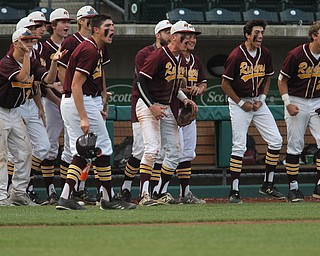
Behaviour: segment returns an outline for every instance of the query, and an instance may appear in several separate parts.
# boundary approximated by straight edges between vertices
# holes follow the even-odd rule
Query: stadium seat
[[[255,9],[250,9],[244,12],[243,13],[243,17],[244,21],[250,20],[253,19],[263,19],[269,23],[274,23],[272,24],[279,23],[279,21],[278,12],[274,12],[268,11],[258,8],[253,8]]]
[[[189,9],[185,8],[177,8],[167,13],[167,17],[171,22],[175,22],[180,20],[184,20],[188,22],[204,22],[204,16],[202,12],[200,11],[193,11]]]
[[[317,9],[319,1],[317,0],[282,0],[283,5],[284,9],[283,10],[292,8],[293,9],[298,9],[307,12],[313,12],[318,11]]]
[[[208,0],[196,0],[198,1],[190,0],[174,0],[175,4],[174,3],[175,8],[186,8],[195,11],[200,11],[204,12],[209,10],[210,2],[212,1]]]
[[[130,19],[131,21],[135,21],[139,23],[156,23],[160,21],[160,20],[167,19],[166,17],[166,13],[171,10],[172,10],[172,2],[167,0],[134,0],[136,1],[131,1],[131,15]],[[133,12],[132,7],[134,4],[136,9],[134,13]]]
[[[232,11],[241,11],[241,12],[245,10],[245,1],[243,0],[209,0],[211,3],[211,8],[223,8]]]
[[[0,9],[0,23],[5,24],[14,24],[18,22],[21,18],[25,17],[25,11],[23,10],[18,10],[11,7],[3,6],[1,6]]]
[[[18,10],[24,10],[27,16],[28,13],[28,10],[36,8],[39,4],[40,0],[0,0],[0,6],[4,6],[11,7]]]
[[[292,8],[289,8],[279,13],[280,15],[280,22],[287,24],[310,24],[315,20],[314,17],[314,13],[312,12],[305,12],[301,10]]]
[[[239,11],[232,11],[222,8],[214,8],[209,11],[205,12],[206,20],[208,22],[214,23],[218,23],[222,24],[225,23],[234,24],[241,23],[243,22],[241,14]]]
[[[284,1],[286,0],[245,0],[245,10],[254,9],[262,9],[267,11],[278,12],[284,10]]]

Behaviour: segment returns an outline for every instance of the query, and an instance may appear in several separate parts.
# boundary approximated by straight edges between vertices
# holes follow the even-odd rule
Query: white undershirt
[[[250,55],[251,55],[254,59],[257,53],[257,49],[253,50],[255,51],[248,51]]]
[[[320,54],[316,54],[312,52],[311,52],[314,57],[318,60],[319,60]]]

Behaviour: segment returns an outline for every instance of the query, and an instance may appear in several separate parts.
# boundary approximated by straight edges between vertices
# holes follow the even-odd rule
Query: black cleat
[[[119,198],[120,198],[127,202],[131,203],[131,192],[127,189],[123,189],[125,190],[120,190],[119,194]]]
[[[291,202],[303,202],[304,200],[304,196],[302,192],[298,189],[293,189],[295,190],[290,190],[288,194],[288,200]]]
[[[286,197],[280,192],[278,190],[275,185],[271,182],[264,182],[260,188],[258,192],[269,197],[279,199],[286,199]]]
[[[312,197],[319,199],[320,199],[320,184],[319,184],[317,185],[316,185],[313,192]]]
[[[89,191],[85,188],[84,190],[78,191],[73,191],[72,195],[75,200],[77,201],[81,201],[86,205],[96,205],[96,201],[97,199],[89,193]]]
[[[100,209],[103,210],[128,210],[135,209],[136,207],[136,205],[132,203],[128,202],[125,201],[119,198],[115,197],[111,200],[113,201],[108,202],[104,199],[101,199],[101,204]]]
[[[57,203],[56,208],[58,210],[85,210],[85,208],[79,204],[78,203],[74,198],[70,199],[65,199],[61,197],[60,197]]]
[[[243,203],[243,201],[242,201],[240,196],[239,191],[233,190],[231,190],[229,196],[229,203]]]
[[[38,196],[34,190],[30,191],[27,192],[31,200],[35,203],[39,205],[46,205],[47,203],[47,201],[45,200],[41,200]]]
[[[57,205],[57,203],[59,199],[56,193],[54,192],[45,200],[45,204],[56,205]]]

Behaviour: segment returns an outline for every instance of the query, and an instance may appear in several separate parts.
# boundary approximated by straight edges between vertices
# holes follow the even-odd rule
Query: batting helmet
[[[76,142],[76,148],[79,155],[84,158],[95,158],[101,155],[101,149],[97,147],[96,146],[97,135],[94,133],[86,133],[88,134],[84,134],[79,137]]]

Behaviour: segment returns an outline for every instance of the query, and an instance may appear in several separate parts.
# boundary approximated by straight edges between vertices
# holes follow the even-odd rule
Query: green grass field
[[[320,227],[320,203],[316,202],[294,204],[283,202],[275,203],[247,203],[240,205],[220,204],[159,206],[155,207],[139,207],[135,210],[127,211],[103,211],[94,206],[88,207],[86,211],[57,211],[53,206],[33,207],[0,207],[0,245],[1,255],[43,255],[170,255],[278,255],[315,255],[318,251],[317,233]]]

